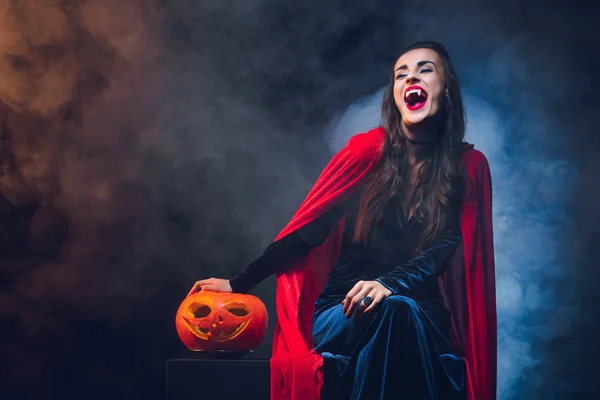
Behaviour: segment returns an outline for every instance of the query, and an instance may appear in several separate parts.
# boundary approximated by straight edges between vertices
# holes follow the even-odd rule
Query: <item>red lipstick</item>
[[[426,103],[428,97],[428,93],[421,87],[417,85],[412,85],[407,87],[404,93],[404,100],[406,107],[410,110],[417,110],[423,107]]]

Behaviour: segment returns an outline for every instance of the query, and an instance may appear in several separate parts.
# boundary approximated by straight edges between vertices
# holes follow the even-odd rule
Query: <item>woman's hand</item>
[[[346,317],[350,317],[358,305],[359,309],[358,312],[368,312],[371,310],[384,299],[391,295],[393,293],[378,281],[358,281],[352,289],[347,294],[345,299],[342,303]],[[371,301],[368,305],[363,301],[366,296],[370,296]]]
[[[192,288],[189,292],[187,296],[189,296],[201,290],[207,290],[219,292],[226,292],[231,293],[232,289],[230,285],[229,280],[216,278],[209,278],[211,279],[200,280],[195,283]]]

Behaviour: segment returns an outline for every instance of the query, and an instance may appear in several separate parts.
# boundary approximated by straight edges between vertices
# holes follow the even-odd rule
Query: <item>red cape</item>
[[[456,354],[464,358],[467,366],[467,400],[496,400],[496,313],[494,264],[492,230],[492,193],[489,166],[483,154],[469,145],[462,159],[469,176],[461,210],[461,227],[463,242],[446,273],[439,278],[441,292],[452,315],[451,341]],[[278,318],[273,341],[271,364],[271,400],[319,400],[323,377],[323,358],[314,351],[311,336],[312,315],[316,298],[323,288],[329,273],[339,254],[345,218],[332,229],[324,244],[316,248],[286,271],[277,275],[276,309]],[[332,158],[289,223],[274,240],[278,240],[313,220],[350,196],[358,190],[371,169],[380,161],[384,129],[380,127],[367,132],[353,136],[344,148]]]

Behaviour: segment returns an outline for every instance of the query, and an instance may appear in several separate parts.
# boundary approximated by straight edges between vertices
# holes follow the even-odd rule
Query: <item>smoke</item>
[[[568,275],[572,254],[558,238],[570,221],[564,213],[566,191],[575,176],[566,153],[593,155],[593,146],[567,140],[564,132],[590,137],[594,102],[581,102],[577,114],[557,111],[575,107],[563,96],[566,91],[582,99],[594,99],[596,89],[590,85],[570,85],[564,71],[575,71],[580,82],[593,82],[594,61],[577,70],[570,39],[581,36],[581,48],[593,48],[593,24],[580,20],[589,10],[546,9],[542,19],[535,8],[504,2],[502,9],[469,0],[459,7],[435,1],[414,3],[329,1],[316,6],[309,0],[232,2],[176,0],[0,0],[0,325],[0,374],[7,398],[68,398],[72,397],[109,398],[155,397],[162,392],[165,359],[187,354],[177,338],[172,319],[181,300],[195,280],[212,276],[229,277],[257,257],[287,222],[334,151],[351,135],[378,124],[381,93],[361,98],[384,85],[399,48],[415,39],[436,38],[446,43],[461,75],[471,123],[468,137],[490,159],[494,181],[500,329],[500,393],[503,400],[538,392],[550,399],[575,393],[574,383],[548,384],[547,377],[561,377],[560,363],[543,363],[582,320],[575,308],[579,295],[568,289],[575,277]],[[271,314],[270,330],[256,355],[268,356],[274,320],[274,282],[271,276],[252,292],[264,300]],[[586,242],[576,240],[595,228],[591,217],[571,244],[582,250]],[[590,200],[576,203],[594,216]],[[584,183],[596,181],[590,171],[580,178]],[[580,254],[581,273],[589,260]]]
[[[125,392],[128,387],[106,361],[111,355],[93,354],[116,345],[93,337],[116,329],[122,331],[123,320],[132,316],[128,308],[145,297],[135,284],[146,265],[124,264],[136,250],[133,245],[137,218],[143,215],[137,207],[143,200],[146,189],[141,183],[142,151],[155,145],[161,138],[159,127],[164,76],[161,18],[154,1],[70,1],[48,0],[33,1],[3,0],[0,4],[0,120],[3,135],[0,186],[3,202],[3,258],[1,264],[2,286],[10,289],[0,293],[0,315],[8,341],[1,347],[7,396],[59,396],[65,398],[77,390],[77,384],[65,385],[63,371],[70,371],[80,383],[99,389],[95,396],[108,395],[101,389],[122,385]]]
[[[306,66],[304,81],[313,81],[321,67],[314,43],[303,48],[304,62],[300,64],[288,49],[291,36],[305,32],[302,26],[291,29],[280,23],[280,11],[257,1],[232,10],[210,2],[164,2],[137,0],[31,2],[14,0],[0,4],[0,101],[2,105],[2,174],[0,181],[3,255],[0,273],[0,317],[3,327],[0,363],[8,397],[76,398],[83,390],[91,398],[153,397],[161,390],[165,359],[186,353],[176,335],[173,320],[177,307],[194,280],[214,276],[229,277],[261,252],[293,213],[327,155],[314,131],[325,113],[305,99],[295,104],[279,95],[290,76]],[[274,286],[271,279],[256,290],[273,311]],[[296,122],[318,115],[313,126],[283,124],[286,113]],[[271,318],[270,333],[258,353],[267,356],[275,318]],[[296,11],[290,8],[281,11],[292,17]],[[309,35],[328,19],[324,16]],[[257,17],[248,18],[246,12],[254,10]]]

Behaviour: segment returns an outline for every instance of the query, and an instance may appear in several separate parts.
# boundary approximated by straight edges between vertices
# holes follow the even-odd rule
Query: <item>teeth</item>
[[[405,93],[405,98],[409,97],[410,94],[416,93],[420,96],[421,96],[422,90],[420,89],[411,89]]]

